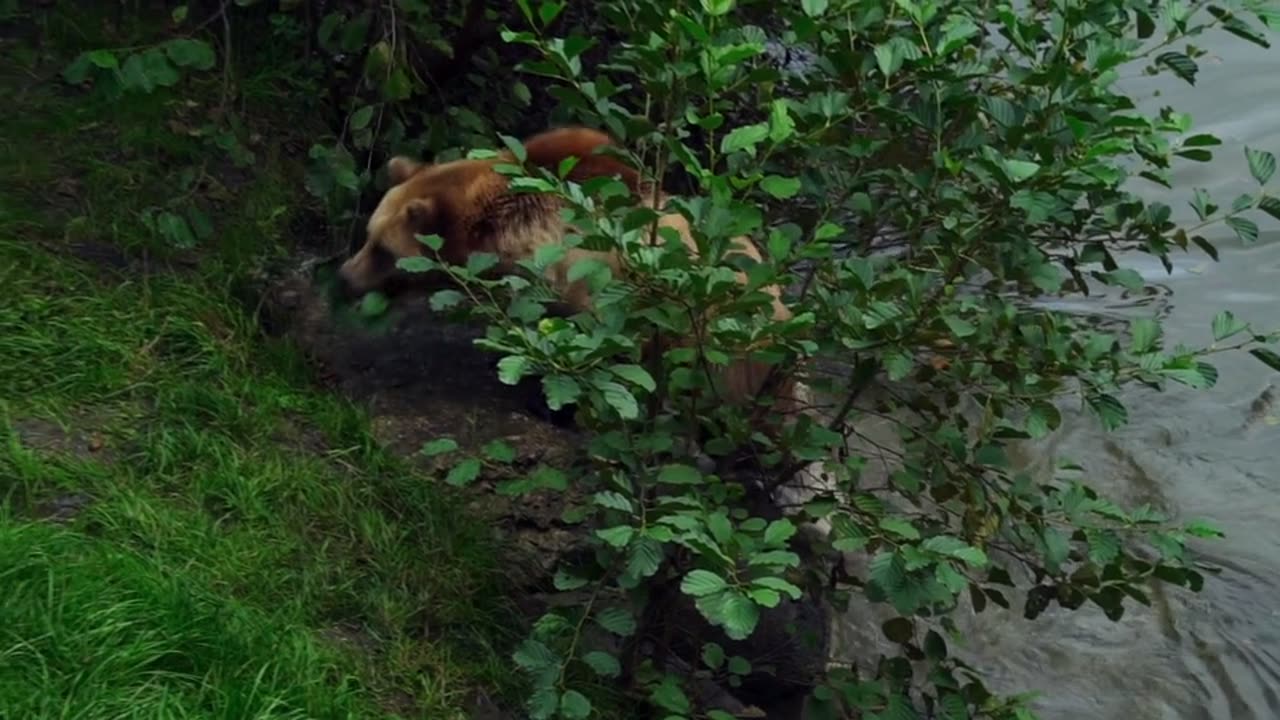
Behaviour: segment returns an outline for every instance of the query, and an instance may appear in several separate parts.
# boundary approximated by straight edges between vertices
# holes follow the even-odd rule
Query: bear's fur
[[[498,272],[517,272],[517,261],[533,257],[539,247],[560,242],[569,228],[561,215],[562,201],[554,195],[509,192],[509,179],[494,169],[497,163],[515,163],[514,155],[505,151],[490,159],[467,159],[437,164],[423,163],[400,156],[390,159],[387,170],[392,184],[369,219],[366,244],[340,267],[339,277],[349,295],[361,295],[379,287],[396,273],[397,260],[421,255],[427,250],[414,236],[436,234],[444,240],[439,254],[449,263],[464,263],[470,254],[488,252],[498,256]],[[527,165],[556,171],[563,160],[572,156],[578,159],[567,179],[580,183],[594,178],[614,176],[623,182],[642,205],[659,211],[658,226],[674,229],[694,257],[698,252],[687,218],[677,212],[661,212],[668,198],[642,179],[637,171],[616,158],[596,151],[614,142],[607,134],[587,128],[567,127],[545,131],[524,141]],[[585,280],[568,281],[568,270],[578,261],[590,257],[605,263],[616,277],[624,270],[619,253],[570,248],[562,259],[547,269],[548,280],[573,311],[590,310],[592,300]],[[741,357],[719,372],[721,399],[732,404],[746,402],[760,392],[772,366]],[[776,386],[776,409],[785,414],[802,410],[803,392],[783,372]],[[763,289],[772,296],[773,319],[788,320],[793,316],[781,299],[781,288],[774,286]],[[749,237],[734,238],[734,251],[760,262],[762,255]],[[746,282],[746,273],[736,272],[739,282]]]

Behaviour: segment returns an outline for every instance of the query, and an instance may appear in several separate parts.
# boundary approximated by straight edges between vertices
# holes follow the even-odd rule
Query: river
[[[1225,531],[1227,537],[1193,545],[1206,561],[1223,569],[1198,594],[1171,586],[1154,593],[1150,609],[1131,602],[1119,623],[1109,622],[1095,605],[1071,612],[1053,607],[1035,621],[1024,621],[1018,601],[1010,612],[989,606],[984,613],[957,618],[969,639],[960,654],[986,674],[994,691],[1043,693],[1033,706],[1043,720],[1274,720],[1280,717],[1280,376],[1247,354],[1238,352],[1214,356],[1221,378],[1213,389],[1196,391],[1173,385],[1164,394],[1136,387],[1126,394],[1132,425],[1105,434],[1091,416],[1067,415],[1060,431],[1036,449],[1033,467],[1052,468],[1051,457],[1065,455],[1083,466],[1093,487],[1130,506],[1147,503],[1180,519],[1207,518]],[[1121,83],[1150,114],[1167,104],[1194,117],[1194,132],[1211,132],[1224,140],[1211,163],[1178,161],[1173,192],[1138,178],[1131,188],[1148,200],[1162,200],[1173,207],[1175,220],[1185,224],[1197,220],[1187,203],[1193,187],[1205,187],[1223,207],[1239,193],[1257,191],[1244,159],[1244,145],[1280,154],[1280,48],[1265,50],[1222,32],[1196,42],[1221,61],[1204,58],[1195,88],[1171,77],[1150,78],[1132,68]],[[1062,308],[1111,316],[1159,313],[1168,343],[1209,344],[1211,317],[1223,308],[1267,331],[1280,324],[1280,223],[1256,216],[1263,231],[1261,241],[1246,248],[1221,224],[1203,232],[1221,248],[1218,264],[1197,250],[1175,255],[1172,274],[1146,256],[1130,258],[1130,264],[1163,291],[1151,303],[1121,303],[1114,294],[1059,303]],[[885,648],[862,606],[837,628],[835,650],[864,656],[869,647]]]

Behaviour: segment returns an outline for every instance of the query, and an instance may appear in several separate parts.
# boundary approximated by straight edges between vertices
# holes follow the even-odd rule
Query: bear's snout
[[[335,282],[335,290],[342,301],[352,301],[364,295],[368,290],[367,283],[363,282],[359,269],[352,259],[343,263],[337,270]]]

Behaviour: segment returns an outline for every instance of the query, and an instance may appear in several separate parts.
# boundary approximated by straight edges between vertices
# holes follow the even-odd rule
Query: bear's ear
[[[388,161],[387,168],[389,178],[393,186],[401,184],[423,167],[423,164],[405,156],[394,156]]]
[[[428,198],[416,198],[406,204],[403,212],[411,229],[417,233],[424,234],[431,232],[436,224],[437,212],[436,203]]]

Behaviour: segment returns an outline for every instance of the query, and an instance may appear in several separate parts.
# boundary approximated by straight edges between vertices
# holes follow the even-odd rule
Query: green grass
[[[202,139],[172,133],[170,121],[200,114],[181,101],[213,89],[187,83],[178,92],[122,101],[85,95],[46,79],[58,66],[28,49],[0,60],[0,94],[21,99],[22,111],[0,115],[0,385],[0,691],[0,718],[46,718],[462,718],[474,690],[505,694],[513,689],[508,650],[515,637],[495,561],[498,551],[488,525],[468,520],[456,499],[376,446],[360,409],[317,387],[293,347],[265,338],[228,290],[258,264],[289,249],[284,228],[303,199],[298,169],[286,153],[262,147],[251,169],[229,167],[222,152]],[[215,218],[216,235],[181,272],[155,269],[150,260],[172,255],[138,218],[146,207],[168,206],[176,181],[193,167],[208,177],[189,196]],[[124,270],[73,257],[71,240],[121,250],[133,261]],[[50,502],[85,497],[87,503],[65,524],[46,518]]]

